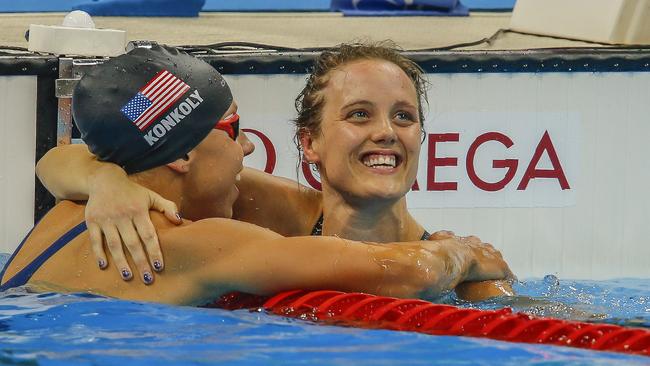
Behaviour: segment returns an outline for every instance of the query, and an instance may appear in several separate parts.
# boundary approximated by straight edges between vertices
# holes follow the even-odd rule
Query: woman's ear
[[[166,164],[167,167],[180,174],[184,174],[189,172],[194,155],[194,151],[191,151],[182,158],[178,159],[173,162]]]
[[[315,164],[320,162],[320,157],[317,150],[318,143],[313,140],[312,135],[309,131],[305,129],[301,129],[299,133],[299,140],[303,153],[303,160],[310,164]]]

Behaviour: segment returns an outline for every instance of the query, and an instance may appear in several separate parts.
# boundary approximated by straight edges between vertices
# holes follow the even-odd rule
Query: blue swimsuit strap
[[[321,236],[322,234],[323,219],[323,215],[322,212],[318,220],[315,224],[312,229],[311,236]],[[429,240],[429,239],[431,235],[427,230],[424,230],[424,232],[421,237],[420,240]]]
[[[0,287],[0,291],[4,291],[10,288],[17,287],[26,284],[32,276],[46,261],[67,244],[87,229],[85,221],[72,228],[57,240],[24,268],[17,273]],[[0,274],[0,279],[3,277],[5,272],[30,235],[32,231],[30,231],[9,260]]]

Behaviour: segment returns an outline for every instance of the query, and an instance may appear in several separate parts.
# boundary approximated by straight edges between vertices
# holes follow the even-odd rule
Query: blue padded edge
[[[207,0],[202,11],[230,11],[234,12],[272,11],[330,11],[330,0],[249,0],[243,1],[221,0]]]
[[[221,0],[208,0],[201,11],[329,11],[330,7],[330,0],[249,0],[243,1]],[[82,4],[90,2],[90,0],[0,0],[0,12],[5,12],[9,13],[18,12],[66,12]],[[494,10],[510,10],[514,7],[515,0],[462,0],[462,3],[471,10],[477,9]]]
[[[463,5],[467,6],[471,10],[504,10],[509,11],[513,9],[516,0],[462,0]]]
[[[205,3],[205,0],[185,0],[181,1],[177,0],[94,0],[72,7],[76,10],[83,10],[93,16],[112,16],[161,17],[197,17]]]
[[[0,0],[0,12],[6,12],[10,13],[17,12],[66,12],[71,10],[75,6],[88,2],[88,0],[22,0],[18,1],[14,0]]]

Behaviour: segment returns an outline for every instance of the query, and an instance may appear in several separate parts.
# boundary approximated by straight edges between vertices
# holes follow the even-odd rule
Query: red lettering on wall
[[[443,133],[441,134],[428,134],[428,152],[427,187],[427,191],[453,191],[457,190],[457,182],[435,182],[435,173],[436,167],[449,166],[457,166],[457,157],[441,157],[443,158],[436,157],[436,144],[439,142],[459,142],[459,133]]]
[[[264,170],[267,173],[272,174],[274,170],[276,163],[276,151],[273,144],[269,138],[265,134],[260,131],[253,129],[246,128],[241,130],[244,132],[249,133],[256,135],[261,141],[265,149],[267,159]]]
[[[484,143],[491,141],[496,141],[502,143],[506,148],[510,148],[515,143],[507,136],[498,132],[490,132],[479,135],[470,146],[466,158],[466,167],[468,176],[475,186],[485,191],[493,192],[503,189],[514,177],[516,173],[519,160],[513,159],[493,160],[492,168],[507,168],[507,171],[502,179],[494,183],[486,182],[479,177],[476,172],[474,162],[477,149]]]
[[[557,179],[562,190],[570,189],[570,187],[549,134],[546,130],[539,143],[519,185],[518,185],[517,190],[525,190],[531,179],[540,178],[553,178]],[[536,167],[545,150],[546,151],[553,167],[552,169],[537,169]]]
[[[417,181],[417,178],[414,182],[414,183],[411,188],[411,190],[415,191],[419,191],[420,190],[419,185]]]

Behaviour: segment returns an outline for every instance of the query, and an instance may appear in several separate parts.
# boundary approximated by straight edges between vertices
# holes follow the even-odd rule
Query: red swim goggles
[[[236,112],[230,116],[217,122],[214,129],[218,129],[224,131],[234,140],[236,140],[239,134],[239,121],[240,117]]]

